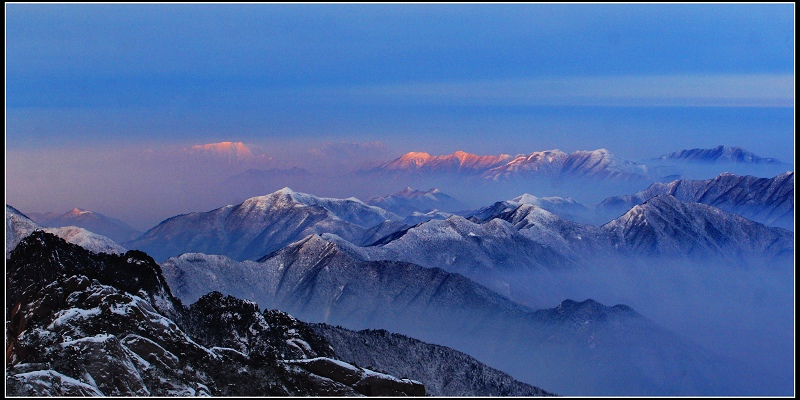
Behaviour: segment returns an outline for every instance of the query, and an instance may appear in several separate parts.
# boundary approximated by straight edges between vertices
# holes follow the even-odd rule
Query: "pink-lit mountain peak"
[[[87,214],[91,214],[93,212],[86,210],[82,210],[76,207],[71,210],[64,215],[67,216],[78,216]]]
[[[189,152],[197,154],[202,154],[216,156],[221,156],[233,159],[248,159],[253,157],[252,151],[241,142],[233,142],[227,141],[225,142],[221,142],[198,145],[194,145],[189,148]]]
[[[436,169],[445,167],[449,168],[466,169],[483,169],[492,167],[506,162],[512,158],[506,154],[481,156],[459,150],[451,154],[433,156],[424,152],[409,152],[398,158],[385,164],[384,168],[389,170],[416,168],[416,169],[427,168],[432,168]]]
[[[398,166],[407,167],[414,165],[418,167],[424,165],[433,158],[431,155],[425,152],[409,152],[394,161]]]

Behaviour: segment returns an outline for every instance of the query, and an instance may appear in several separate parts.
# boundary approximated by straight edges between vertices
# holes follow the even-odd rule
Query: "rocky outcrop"
[[[330,358],[335,354],[329,343],[305,324],[282,312],[275,310],[260,312],[257,304],[216,293],[207,294],[188,308],[172,296],[156,263],[144,253],[132,251],[122,256],[92,253],[48,233],[36,231],[19,243],[7,263],[6,377],[7,395],[18,396],[298,396],[380,394],[425,395],[421,385],[388,376],[373,377],[373,373]],[[324,359],[361,373],[359,380],[334,380],[302,368],[303,359]]]
[[[310,359],[285,361],[286,364],[300,367],[312,374],[332,380],[352,387],[361,394],[369,396],[425,396],[425,388],[422,383],[408,379],[399,379],[389,375],[354,366],[344,362],[324,357]]]

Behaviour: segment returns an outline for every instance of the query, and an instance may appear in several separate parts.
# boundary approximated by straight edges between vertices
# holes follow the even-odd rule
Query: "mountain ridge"
[[[312,233],[331,232],[358,243],[373,228],[389,220],[400,220],[398,216],[377,207],[370,206],[355,198],[341,199],[323,198],[294,191],[287,187],[270,194],[250,198],[237,205],[229,205],[202,213],[195,212],[171,217],[148,231],[138,239],[125,243],[130,248],[141,248],[160,260],[183,253],[196,252],[211,254],[225,254],[238,259],[256,259]]]
[[[76,208],[61,214],[53,212],[43,213],[27,213],[26,216],[34,221],[38,224],[44,227],[56,228],[70,226],[80,227],[92,232],[109,238],[119,243],[134,239],[142,234],[142,233],[121,220],[115,219],[96,212]]]

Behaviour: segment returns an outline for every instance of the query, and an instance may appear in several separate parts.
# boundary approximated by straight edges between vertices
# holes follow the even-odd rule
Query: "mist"
[[[230,204],[236,204],[250,197],[267,194],[284,187],[330,197],[366,197],[383,193],[364,190],[364,182],[353,184],[340,176],[354,169],[371,165],[386,158],[387,149],[381,142],[354,143],[342,142],[313,143],[288,141],[275,143],[269,147],[250,146],[253,156],[232,158],[227,154],[194,154],[187,145],[173,145],[157,147],[140,146],[27,150],[7,151],[6,202],[23,212],[64,212],[76,207],[93,211],[122,220],[139,230],[147,230],[167,218],[191,212],[204,212]],[[236,179],[248,171],[256,171],[258,179]],[[302,165],[303,171],[292,170]]]
[[[721,260],[683,260],[666,257],[656,258],[631,258],[600,258],[591,265],[560,270],[532,271],[507,276],[507,281],[514,283],[510,298],[534,308],[549,308],[568,298],[580,301],[590,298],[607,305],[625,304],[649,319],[696,342],[716,353],[739,361],[755,375],[772,378],[769,384],[781,384],[779,392],[791,392],[794,376],[794,269],[792,260],[753,260],[739,265]],[[750,383],[757,384],[757,379]]]

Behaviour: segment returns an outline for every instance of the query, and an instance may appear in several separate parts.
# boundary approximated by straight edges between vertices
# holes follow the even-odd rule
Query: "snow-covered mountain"
[[[327,339],[336,350],[337,356],[350,363],[365,366],[370,369],[381,370],[396,376],[409,376],[425,384],[427,394],[434,396],[503,396],[507,397],[536,396],[546,396],[550,394],[537,387],[516,380],[504,372],[489,367],[468,355],[444,346],[429,344],[403,335],[382,330],[368,330],[354,331],[326,324],[311,324],[313,330]]]
[[[109,238],[75,226],[68,226],[56,228],[44,228],[40,226],[28,217],[9,205],[6,205],[6,258],[9,258],[10,253],[23,238],[29,235],[36,230],[42,230],[56,235],[71,243],[81,246],[96,253],[104,252],[106,253],[121,254],[126,252],[127,250]]]
[[[480,156],[459,151],[450,155],[431,156],[427,153],[412,152],[377,167],[370,172],[383,173],[408,173],[419,174],[454,173],[480,176],[488,180],[498,181],[513,178],[532,178],[561,179],[587,178],[632,181],[645,179],[648,173],[647,165],[625,160],[615,156],[605,149],[586,151],[578,151],[568,154],[556,149],[512,156],[505,154],[494,156]]]
[[[541,174],[546,175],[554,175],[559,173],[564,162],[569,156],[565,153],[557,149],[530,153],[527,155],[519,155],[515,157],[507,163],[488,170],[484,172],[483,176],[490,179],[497,180],[511,178],[517,176]]]
[[[570,249],[567,254],[540,241],[532,240],[507,221],[496,219],[483,223],[474,222],[455,215],[443,220],[433,220],[425,222],[393,235],[385,240],[363,250],[371,260],[388,259],[409,262],[431,268],[435,267],[464,275],[504,295],[513,297],[507,276],[511,273],[543,271],[573,266]]]
[[[243,161],[252,159],[254,156],[250,149],[241,142],[231,142],[223,142],[194,145],[183,150],[184,153],[196,157],[206,157],[224,160],[230,162]]]
[[[94,233],[105,236],[119,243],[134,239],[140,236],[142,233],[121,220],[111,218],[96,212],[75,208],[63,214],[53,212],[43,213],[27,213],[26,215],[40,225],[44,227],[60,227],[73,226],[83,228]]]
[[[6,205],[6,259],[8,258],[11,252],[23,238],[31,234],[34,230],[39,229],[39,226],[32,220],[13,207]]]
[[[295,314],[311,321],[326,322],[328,317],[342,310],[349,310],[342,316],[361,322],[367,316],[382,321],[390,317],[371,312],[373,302],[366,300],[394,298],[395,307],[403,306],[402,313],[409,315],[426,307],[429,302],[440,302],[445,306],[456,306],[441,286],[457,285],[459,291],[467,291],[465,297],[488,298],[490,302],[501,301],[499,296],[463,277],[451,274],[439,269],[429,269],[406,263],[393,261],[371,261],[364,258],[350,247],[315,235],[309,236],[273,253],[258,262],[246,261],[238,262],[225,257],[194,253],[168,259],[161,264],[166,278],[177,295],[189,303],[212,289],[225,293],[245,293],[248,298],[270,307],[291,306]],[[328,295],[338,297],[335,303],[318,302]],[[355,315],[349,307],[360,308],[359,303],[369,306]],[[341,284],[352,283],[345,292]],[[395,325],[399,322],[384,321]]]
[[[794,224],[794,172],[789,171],[769,179],[724,173],[712,179],[704,180],[678,180],[667,183],[656,183],[644,190],[628,196],[609,197],[597,206],[597,211],[604,216],[613,218],[657,195],[670,195],[682,201],[707,204],[767,225],[780,227],[793,230]]]
[[[455,214],[439,211],[438,209],[434,209],[425,213],[419,212],[414,212],[405,218],[403,219],[403,223],[409,226],[417,225],[417,224],[431,220],[444,220]]]
[[[478,219],[483,219],[505,209],[509,209],[522,204],[530,204],[550,212],[557,215],[561,218],[577,222],[588,222],[592,220],[594,210],[578,202],[571,198],[555,197],[538,197],[525,193],[512,199],[495,203],[491,205],[466,214],[467,217],[474,217]]]
[[[661,160],[672,160],[693,162],[700,163],[736,163],[759,164],[782,164],[782,162],[773,158],[765,158],[756,155],[739,147],[720,146],[710,149],[704,149],[698,148],[679,151],[661,156],[656,159]]]
[[[334,350],[326,340],[307,325],[280,311],[259,312],[258,304],[211,292],[187,308],[172,296],[156,263],[144,253],[131,251],[122,256],[98,255],[38,230],[20,242],[7,264],[7,350],[6,393],[13,396],[266,396],[350,396],[425,395],[424,385],[419,382],[365,369],[336,359]]]
[[[190,254],[170,259],[162,264],[167,279],[179,297],[191,301],[199,292],[192,292],[199,281],[224,293],[251,295],[269,307],[279,307],[307,321],[341,325],[350,329],[381,328],[442,344],[467,353],[492,366],[508,372],[522,380],[565,394],[709,394],[736,393],[739,381],[730,379],[734,365],[659,327],[625,306],[606,307],[593,301],[563,303],[559,308],[534,311],[518,305],[463,277],[437,268],[424,268],[410,263],[366,260],[356,252],[336,242],[312,235],[264,258],[260,263],[227,261],[218,266],[219,259]]]
[[[646,165],[622,159],[612,154],[607,149],[600,149],[591,151],[577,151],[572,153],[564,160],[560,171],[562,176],[575,177],[607,179],[634,180],[641,180],[647,175],[648,170]]]
[[[335,234],[355,243],[361,243],[371,230],[389,220],[400,221],[400,217],[377,207],[367,205],[355,198],[343,199],[322,198],[284,188],[268,195],[250,198],[237,205],[230,205],[207,212],[197,212],[173,217],[164,221],[137,239],[126,243],[126,247],[141,249],[159,260],[185,253],[194,252],[225,255],[238,260],[255,259],[285,246],[310,234],[327,232]]]
[[[415,212],[426,213],[432,210],[436,210],[453,212],[465,209],[463,203],[435,188],[425,191],[415,190],[409,187],[407,187],[401,191],[392,195],[373,197],[366,201],[367,204],[379,207],[396,214],[405,217],[409,216]]]
[[[452,154],[433,156],[424,152],[410,152],[394,160],[385,163],[375,168],[375,171],[408,173],[429,172],[465,173],[472,174],[476,174],[489,169],[493,167],[501,165],[509,161],[512,157],[506,154],[481,156],[461,151],[457,151]]]
[[[779,228],[771,228],[761,224],[704,204],[683,202],[670,195],[660,195],[651,198],[642,204],[635,206],[622,216],[605,225],[601,228],[612,235],[615,248],[624,252],[630,252],[638,254],[696,256],[702,257],[712,255],[734,259],[744,256],[757,256],[764,260],[779,257],[791,257],[794,251],[793,244],[793,234],[789,231]]]
[[[601,227],[569,221],[532,204],[500,202],[481,210],[467,219],[454,215],[444,220],[431,220],[396,232],[366,247],[350,246],[350,250],[367,259],[402,261],[461,274],[518,302],[533,306],[540,306],[553,300],[553,294],[570,290],[559,277],[565,270],[577,274],[592,274],[602,269],[604,265],[630,265],[657,262],[653,257],[665,257],[661,262],[695,262],[711,260],[715,263],[754,267],[770,260],[784,262],[794,253],[792,232],[766,226],[706,205],[680,202],[672,196],[634,208],[623,216]],[[342,239],[341,246],[349,246]]]

